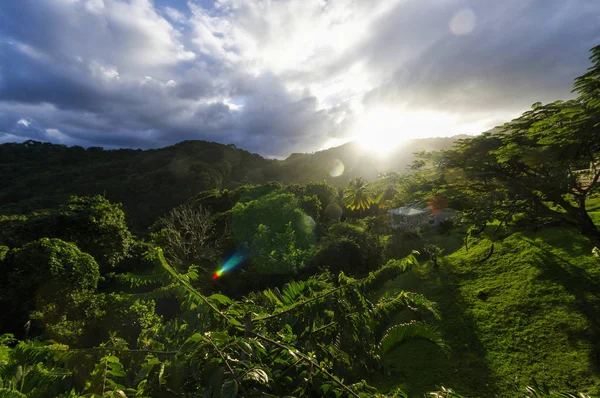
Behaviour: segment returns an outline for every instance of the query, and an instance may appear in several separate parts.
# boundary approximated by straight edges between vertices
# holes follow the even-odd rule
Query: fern
[[[441,315],[438,310],[437,303],[427,299],[424,295],[416,293],[410,292],[404,292],[405,295],[409,304],[413,308],[424,308],[430,313],[437,319],[441,319]]]
[[[425,323],[414,321],[410,322],[396,325],[389,328],[379,343],[379,348],[380,354],[383,358],[389,351],[411,339],[424,339],[432,342],[447,353],[449,349],[443,340],[440,333],[433,327]]]
[[[385,265],[378,270],[369,274],[370,275],[359,283],[364,292],[373,292],[380,289],[387,282],[396,278],[402,274],[419,265],[419,264],[415,256],[413,255],[419,252],[412,252],[414,253],[400,260],[391,260]]]
[[[0,388],[0,398],[28,398],[27,395],[23,394],[17,390],[10,389],[4,388]]]
[[[161,269],[155,267],[149,271],[151,272],[145,274],[129,273],[125,273],[115,274],[111,276],[116,282],[120,283],[125,284],[132,288],[136,288],[142,286],[146,286],[164,283],[166,279],[164,273]]]

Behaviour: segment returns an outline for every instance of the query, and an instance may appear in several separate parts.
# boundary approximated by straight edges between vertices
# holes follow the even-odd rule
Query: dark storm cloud
[[[307,0],[302,3],[225,0],[216,5],[206,1],[189,3],[179,0],[3,0],[0,6],[0,142],[33,139],[71,144],[152,148],[186,139],[202,139],[234,144],[272,157],[321,148],[329,138],[349,138],[357,104],[368,108],[383,105],[443,112],[458,112],[465,123],[484,117],[500,121],[539,100],[549,101],[568,97],[573,78],[585,71],[589,48],[600,43],[600,3],[594,0],[508,0],[504,2],[448,0],[351,1],[339,0],[326,3]],[[449,23],[462,9],[476,16],[471,31],[452,32]],[[356,64],[362,67],[359,76],[347,75]]]
[[[430,37],[414,38],[422,44],[417,51],[411,51],[412,44],[397,44],[409,61],[401,62],[391,77],[365,96],[365,103],[372,105],[379,103],[405,103],[412,107],[428,109],[442,109],[460,113],[479,112],[525,111],[532,103],[539,101],[552,101],[569,97],[574,78],[583,73],[588,65],[589,49],[600,43],[600,3],[593,1],[572,1],[558,0],[536,1],[510,1],[503,2],[471,2],[473,7],[464,7],[476,16],[472,33],[457,36],[448,33],[448,22],[458,8],[438,10],[427,30]],[[374,65],[394,65],[394,58],[382,46],[372,48],[368,56]],[[380,34],[384,37],[396,30],[398,40],[406,40],[405,31],[396,29],[398,20],[390,14]],[[403,18],[412,19],[406,13]]]

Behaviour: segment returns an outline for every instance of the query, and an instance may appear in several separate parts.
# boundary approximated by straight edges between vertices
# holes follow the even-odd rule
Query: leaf
[[[426,323],[413,321],[412,322],[400,324],[390,327],[386,332],[379,345],[382,357],[384,355],[394,348],[408,340],[417,338],[427,340],[432,342],[445,351],[448,351],[448,347],[443,340],[440,333],[434,328]]]
[[[20,393],[19,391],[10,389],[0,388],[0,398],[26,398],[28,397],[24,394]]]
[[[268,299],[273,306],[281,305],[282,304],[278,297],[270,290],[268,289],[264,291],[263,292],[264,296]]]
[[[229,341],[230,340],[230,336],[225,332],[207,332],[207,337],[208,337],[217,345],[223,345]]]
[[[126,375],[122,368],[118,367],[119,368],[112,368],[107,372],[110,374],[115,377],[125,377]]]
[[[259,368],[255,368],[246,373],[245,377],[244,375],[244,380],[253,380],[257,382],[262,384],[266,384],[269,382],[269,378],[266,372],[263,370]]]
[[[233,398],[237,397],[238,389],[238,384],[236,380],[234,379],[228,379],[222,384],[221,391],[221,397],[224,398]]]
[[[224,295],[220,294],[214,294],[208,297],[211,300],[216,301],[221,304],[226,305],[231,303],[232,301],[230,298]]]
[[[187,339],[181,347],[180,350],[183,351],[190,349],[194,347],[200,342],[203,340],[202,334],[201,336],[200,333],[195,333]]]

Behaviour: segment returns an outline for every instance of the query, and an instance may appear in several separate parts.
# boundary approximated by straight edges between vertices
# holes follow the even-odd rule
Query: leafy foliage
[[[358,226],[346,223],[336,223],[330,227],[326,236],[320,243],[315,252],[313,260],[314,264],[324,267],[335,273],[342,271],[353,276],[364,276],[379,267],[383,261],[382,254],[382,249],[378,237],[366,231],[362,228]]]
[[[533,222],[556,221],[576,227],[595,244],[600,243],[600,232],[587,213],[586,201],[598,189],[600,149],[600,109],[597,98],[599,50],[597,46],[593,51],[592,60],[595,64],[586,74],[576,80],[575,89],[579,94],[576,99],[545,104],[537,103],[520,117],[506,124],[500,133],[486,133],[470,139],[460,140],[452,150],[443,153],[439,175],[443,177],[446,194],[458,199],[465,204],[465,214],[471,223],[481,226],[495,219],[509,224],[517,213],[525,213]]]
[[[73,244],[54,238],[43,238],[37,241],[30,242],[21,248],[11,250],[2,264],[5,269],[6,279],[1,281],[0,303],[9,312],[1,318],[1,322],[10,322],[12,327],[3,326],[2,330],[15,330],[15,325],[24,325],[33,310],[43,314],[43,318],[60,316],[67,313],[77,295],[94,290],[100,277],[98,265],[90,255],[82,252]]]
[[[153,326],[137,342],[138,348],[129,350],[127,341],[113,334],[105,344],[89,349],[74,349],[64,346],[21,342],[14,348],[9,348],[10,338],[5,338],[0,346],[0,378],[10,381],[4,385],[11,393],[23,392],[29,394],[42,387],[47,391],[54,387],[65,393],[104,396],[142,395],[146,396],[181,395],[197,395],[211,397],[234,396],[310,396],[315,394],[331,396],[347,395],[356,396],[362,392],[374,392],[373,388],[355,379],[362,373],[378,368],[380,353],[372,350],[392,315],[424,302],[412,300],[412,294],[402,294],[393,300],[393,305],[388,301],[372,306],[363,295],[375,289],[388,279],[408,271],[415,262],[414,258],[393,262],[362,280],[353,280],[341,275],[338,281],[324,275],[301,282],[290,282],[281,290],[275,289],[253,294],[238,302],[221,295],[204,296],[190,285],[190,276],[178,273],[167,263],[160,248],[154,255],[167,280],[171,280],[175,295],[180,299],[180,316],[162,324],[157,320],[152,321]],[[48,369],[58,378],[49,379],[28,372],[26,376],[37,384],[26,384],[24,389],[11,378],[19,364],[28,369]],[[429,338],[425,334],[414,330],[410,338]],[[382,344],[390,344],[389,333]],[[348,385],[346,379],[357,381]],[[32,365],[44,360],[44,365]]]
[[[292,194],[273,194],[245,203],[239,203],[231,210],[231,228],[238,249],[248,253],[252,267],[248,272],[254,272],[260,275],[294,275],[298,269],[303,267],[308,254],[308,250],[314,242],[314,221],[300,209],[298,200]]]
[[[11,247],[19,247],[31,241],[45,237],[55,237],[69,242],[73,242],[82,250],[92,255],[99,263],[104,273],[109,271],[119,262],[126,258],[133,240],[125,222],[125,217],[120,205],[111,203],[103,196],[98,195],[91,197],[71,197],[68,203],[59,206],[57,210],[31,214],[27,216],[0,218],[0,241],[4,242]]]

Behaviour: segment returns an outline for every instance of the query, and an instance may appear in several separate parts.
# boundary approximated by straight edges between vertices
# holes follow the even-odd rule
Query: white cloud
[[[117,68],[110,66],[103,65],[96,61],[92,61],[89,66],[90,69],[93,76],[100,79],[108,81],[113,80],[119,80],[120,76]]]
[[[417,112],[425,119],[436,113],[442,122],[429,126],[428,131],[439,130],[448,122],[447,132],[477,129],[524,108],[532,98],[555,99],[568,94],[572,79],[586,68],[587,51],[597,38],[589,17],[600,10],[597,0],[547,0],[547,7],[536,9],[531,1],[511,0],[485,5],[475,0],[216,0],[211,4],[190,0],[188,9],[159,6],[152,0],[22,0],[6,2],[0,15],[1,52],[0,132],[67,142],[151,147],[194,138],[232,142],[244,148],[283,157],[293,151],[309,151],[350,138],[359,115],[378,114],[372,110],[383,106],[391,114]],[[535,22],[545,20],[545,29],[540,32]]]
[[[168,6],[164,8],[164,11],[168,18],[172,21],[178,23],[184,23],[187,19],[185,14],[174,8]]]

